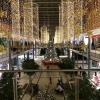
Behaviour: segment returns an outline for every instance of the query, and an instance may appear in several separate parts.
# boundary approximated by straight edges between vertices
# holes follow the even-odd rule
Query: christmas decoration
[[[59,59],[58,59],[54,45],[54,41],[52,40],[51,42],[50,40],[47,46],[47,49],[46,54],[44,58],[43,63],[47,65],[52,64],[58,64],[59,63]]]

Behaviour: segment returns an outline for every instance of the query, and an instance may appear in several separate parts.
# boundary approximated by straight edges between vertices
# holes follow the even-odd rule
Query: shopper
[[[50,84],[52,84],[52,78],[50,76],[49,81],[50,79]]]
[[[47,66],[47,70],[49,70],[49,66]]]
[[[21,72],[19,70],[18,75],[19,73],[19,79],[21,76]]]
[[[56,92],[61,93],[64,91],[63,86],[62,88],[61,84],[57,83]]]

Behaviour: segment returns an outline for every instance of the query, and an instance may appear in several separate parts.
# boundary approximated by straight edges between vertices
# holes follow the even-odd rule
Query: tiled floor
[[[66,80],[66,75],[64,73],[54,72],[49,73],[45,72],[43,74],[42,72],[40,79],[38,83],[40,89],[44,90],[43,91],[49,86],[48,91],[52,91],[53,94],[56,99],[57,100],[64,100],[64,98],[63,94],[61,95],[59,95],[55,93],[56,85],[58,81],[58,77],[59,79],[62,75],[63,77],[63,81],[66,82],[67,78]],[[22,78],[20,82],[21,85],[22,83],[22,85],[26,83],[28,83],[28,76],[24,74],[22,74]],[[38,71],[33,77],[33,83],[35,83],[36,84],[39,78],[40,74]],[[32,99],[30,99],[30,95],[29,94],[25,94],[24,98],[22,99],[25,100],[36,100],[36,99],[35,95]],[[46,69],[47,67],[42,64],[40,60],[42,59],[38,60],[37,59],[37,63],[42,66],[39,68],[41,69]],[[58,69],[58,67],[53,65],[52,65],[48,68],[51,69]],[[51,75],[52,84],[50,84],[50,77]]]
[[[69,79],[70,81],[70,77],[62,72],[58,73],[60,72],[48,72],[50,73],[45,72],[41,73],[41,78],[40,75],[40,74],[38,71],[33,77],[33,81],[31,81],[35,84],[37,84],[38,81],[39,89],[40,89],[44,91],[46,91],[44,90],[48,88],[46,87],[50,87],[48,89],[49,92],[50,90],[56,99],[57,100],[64,100],[64,95],[63,94],[61,95],[56,94],[55,91],[56,85],[58,81],[58,80],[61,76],[63,79],[64,84],[66,81],[67,83]],[[22,85],[26,83],[28,83],[28,76],[26,74],[22,74],[21,78],[22,78],[20,82],[21,86]],[[41,61],[43,58],[43,57],[42,57],[38,59],[37,57],[36,62],[40,65],[40,69],[47,69],[47,67],[42,64]],[[31,98],[29,94],[25,94],[25,95],[22,100],[38,100],[36,99],[36,95],[35,97],[34,95],[32,99]],[[50,65],[49,68],[50,69],[59,69],[58,66],[54,65]],[[51,75],[52,84],[50,84],[50,77]],[[87,64],[84,64],[84,68],[87,68]],[[81,64],[78,64],[78,67],[83,65],[79,62]],[[40,78],[39,80],[39,76]],[[41,98],[40,100],[42,100]]]

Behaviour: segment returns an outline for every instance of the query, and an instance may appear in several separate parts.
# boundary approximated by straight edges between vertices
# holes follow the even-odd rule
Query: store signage
[[[92,35],[92,38],[100,38],[100,34],[96,34],[98,35]]]

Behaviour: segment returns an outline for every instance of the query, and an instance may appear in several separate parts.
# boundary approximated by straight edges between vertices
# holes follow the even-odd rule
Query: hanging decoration
[[[7,17],[7,11],[0,10],[0,17]]]
[[[59,63],[59,59],[58,59],[54,45],[54,41],[52,40],[53,41],[49,41],[49,44],[48,42],[46,53],[44,57],[44,60],[42,60],[43,64],[48,65],[52,65],[50,64],[55,65]]]
[[[20,41],[20,36],[19,38],[20,34],[20,13],[19,8],[20,4],[19,6],[19,0],[11,0],[11,11],[12,17],[11,15],[12,19],[12,36],[13,34],[17,36],[12,38],[15,38],[12,40],[16,40],[15,41],[17,40]]]
[[[29,36],[27,37],[30,41],[34,41],[34,39],[39,39],[39,20],[38,9],[38,5],[31,0],[30,0],[26,2],[24,2],[24,8],[23,6],[24,10],[23,8],[24,20],[24,36]]]
[[[3,54],[7,53],[7,44],[8,38],[10,34],[11,27],[10,26],[10,19],[8,15],[11,15],[9,14],[11,13],[8,14],[8,10],[10,12],[9,9],[10,11],[9,6],[10,6],[7,1],[3,0],[1,0],[0,3],[0,55]]]
[[[87,34],[89,37],[92,35],[92,31],[88,31]]]
[[[26,44],[25,43],[26,42],[29,44],[30,45],[34,40],[35,39],[39,40],[39,20],[38,9],[38,5],[31,0],[26,1],[20,0],[1,0],[0,3],[0,39],[5,38],[6,38],[6,41],[11,40],[9,41],[14,42],[11,45],[12,49],[15,48],[24,48],[22,47]],[[0,52],[4,50],[5,46],[1,44],[0,45]],[[22,41],[26,41],[23,43],[22,42]],[[25,7],[26,5],[26,9]],[[25,12],[26,10],[26,14]],[[7,46],[6,47],[7,49]]]
[[[77,0],[62,0],[61,3],[61,5],[59,7],[59,14],[60,12],[59,17],[60,28],[62,25],[63,29],[64,39],[66,41],[70,41],[70,40],[73,36],[74,40],[75,38],[79,38],[79,35],[84,32],[84,28],[83,17],[84,16],[86,15],[88,10],[88,5],[87,7],[88,3],[87,5],[86,2],[90,3],[93,1],[89,0],[91,1]]]
[[[41,43],[44,45],[48,43],[49,41],[49,34],[48,29],[46,25],[43,25],[41,28]]]
[[[62,27],[58,27],[57,25],[55,32],[54,40],[54,44],[61,44],[63,42],[63,38]]]
[[[66,41],[70,41],[72,37],[73,35],[74,37],[74,2],[69,0],[62,0],[59,10],[60,12],[60,20],[59,18],[60,22],[59,20],[61,27],[63,27],[63,40]]]

